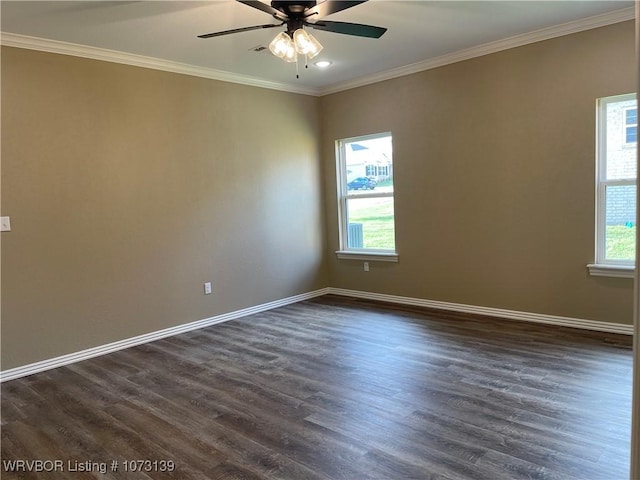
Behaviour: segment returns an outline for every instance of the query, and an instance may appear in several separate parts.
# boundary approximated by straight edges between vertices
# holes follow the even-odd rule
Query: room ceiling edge
[[[305,88],[290,84],[271,82],[252,77],[150,57],[111,50],[0,31],[0,45],[66,55],[123,64],[251,86],[319,97],[415,73],[525,45],[558,37],[635,19],[635,8],[631,7],[590,17],[480,45],[423,61],[333,85],[325,88]]]
[[[314,89],[296,87],[295,85],[283,84],[263,80],[253,77],[245,76],[228,72],[134,54],[71,43],[4,32],[0,32],[0,45],[85,58],[146,68],[199,77],[233,83],[288,92],[317,96],[318,92]]]

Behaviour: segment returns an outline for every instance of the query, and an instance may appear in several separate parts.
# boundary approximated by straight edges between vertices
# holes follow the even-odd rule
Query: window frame
[[[595,263],[588,266],[591,275],[632,278],[634,276],[636,259],[631,260],[611,259],[606,258],[607,208],[607,189],[611,187],[628,186],[636,186],[636,196],[637,194],[637,171],[635,178],[627,178],[607,179],[607,106],[611,103],[616,103],[638,99],[635,93],[598,98],[596,105],[596,217],[595,240]],[[626,128],[629,126],[626,121],[626,111],[637,107],[637,102],[635,107],[623,107],[622,129],[624,138],[622,143],[626,146],[637,146],[637,142],[626,142]]]
[[[378,261],[397,262],[399,257],[397,251],[395,216],[395,184],[392,192],[364,192],[350,193],[347,187],[346,150],[345,149],[347,144],[388,137],[393,141],[392,131],[384,132],[340,139],[335,141],[337,189],[339,248],[335,253],[339,259],[368,260]],[[371,198],[391,198],[394,202],[394,249],[356,248],[349,247],[348,242],[348,199],[369,199]]]

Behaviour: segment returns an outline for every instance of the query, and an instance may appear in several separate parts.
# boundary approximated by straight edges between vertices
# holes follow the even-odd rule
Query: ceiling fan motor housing
[[[287,25],[286,33],[291,39],[295,31],[302,30],[305,26],[324,31],[362,37],[379,38],[386,32],[386,28],[354,23],[323,20],[327,16],[345,10],[364,3],[369,0],[326,0],[319,3],[315,0],[273,0],[269,5],[260,0],[235,0],[240,3],[259,10],[270,15],[281,24],[268,24],[239,28],[199,35],[198,38],[209,38],[267,28],[279,27],[285,24]]]
[[[307,10],[316,6],[317,2],[315,0],[311,1],[289,1],[275,0],[271,2],[271,6],[276,9],[286,14],[287,16],[292,17],[301,16]]]

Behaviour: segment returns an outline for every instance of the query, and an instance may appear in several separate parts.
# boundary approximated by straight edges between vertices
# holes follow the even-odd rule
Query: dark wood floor
[[[404,307],[326,296],[12,381],[2,384],[2,478],[279,479],[491,479],[628,479],[632,358],[630,337]],[[63,472],[9,472],[18,460],[61,460]],[[145,464],[124,463],[131,460],[146,460]]]

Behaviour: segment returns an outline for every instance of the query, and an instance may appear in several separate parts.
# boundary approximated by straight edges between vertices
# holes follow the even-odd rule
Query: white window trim
[[[607,187],[614,186],[637,185],[637,179],[600,180],[606,177],[606,129],[601,123],[605,115],[606,105],[611,102],[616,102],[638,98],[634,93],[599,99],[597,103],[596,114],[597,133],[596,140],[596,153],[597,157],[596,168],[597,175],[596,184],[596,226],[595,249],[595,263],[587,265],[590,276],[625,278],[635,278],[635,260],[631,261],[605,259],[606,249],[606,197],[605,192]],[[623,120],[623,129],[627,128],[626,120]]]
[[[596,226],[596,260],[595,264],[600,265],[627,267],[633,267],[634,261],[605,259],[606,249],[606,244],[605,240],[606,232],[606,197],[605,192],[608,187],[636,185],[636,181],[629,179],[620,179],[618,180],[602,180],[598,181],[597,189]]]
[[[588,264],[587,267],[591,276],[623,278],[634,278],[635,274],[635,267],[631,265],[622,265],[600,264]]]
[[[399,255],[396,253],[389,253],[389,251],[361,250],[356,250],[353,249],[349,250],[339,250],[335,252],[338,259],[356,260],[363,261],[374,261],[393,262],[397,263],[399,260]]]
[[[339,235],[340,249],[335,252],[338,259],[373,261],[398,262],[399,256],[396,250],[378,249],[358,249],[348,248],[348,228],[347,199],[388,198],[395,199],[395,192],[387,193],[374,192],[368,193],[362,192],[355,194],[350,194],[347,189],[347,185],[346,158],[346,153],[344,148],[347,143],[367,140],[390,136],[392,137],[391,131],[374,134],[341,139],[336,141],[337,186],[338,206]],[[395,211],[394,213],[394,223],[395,221]]]

